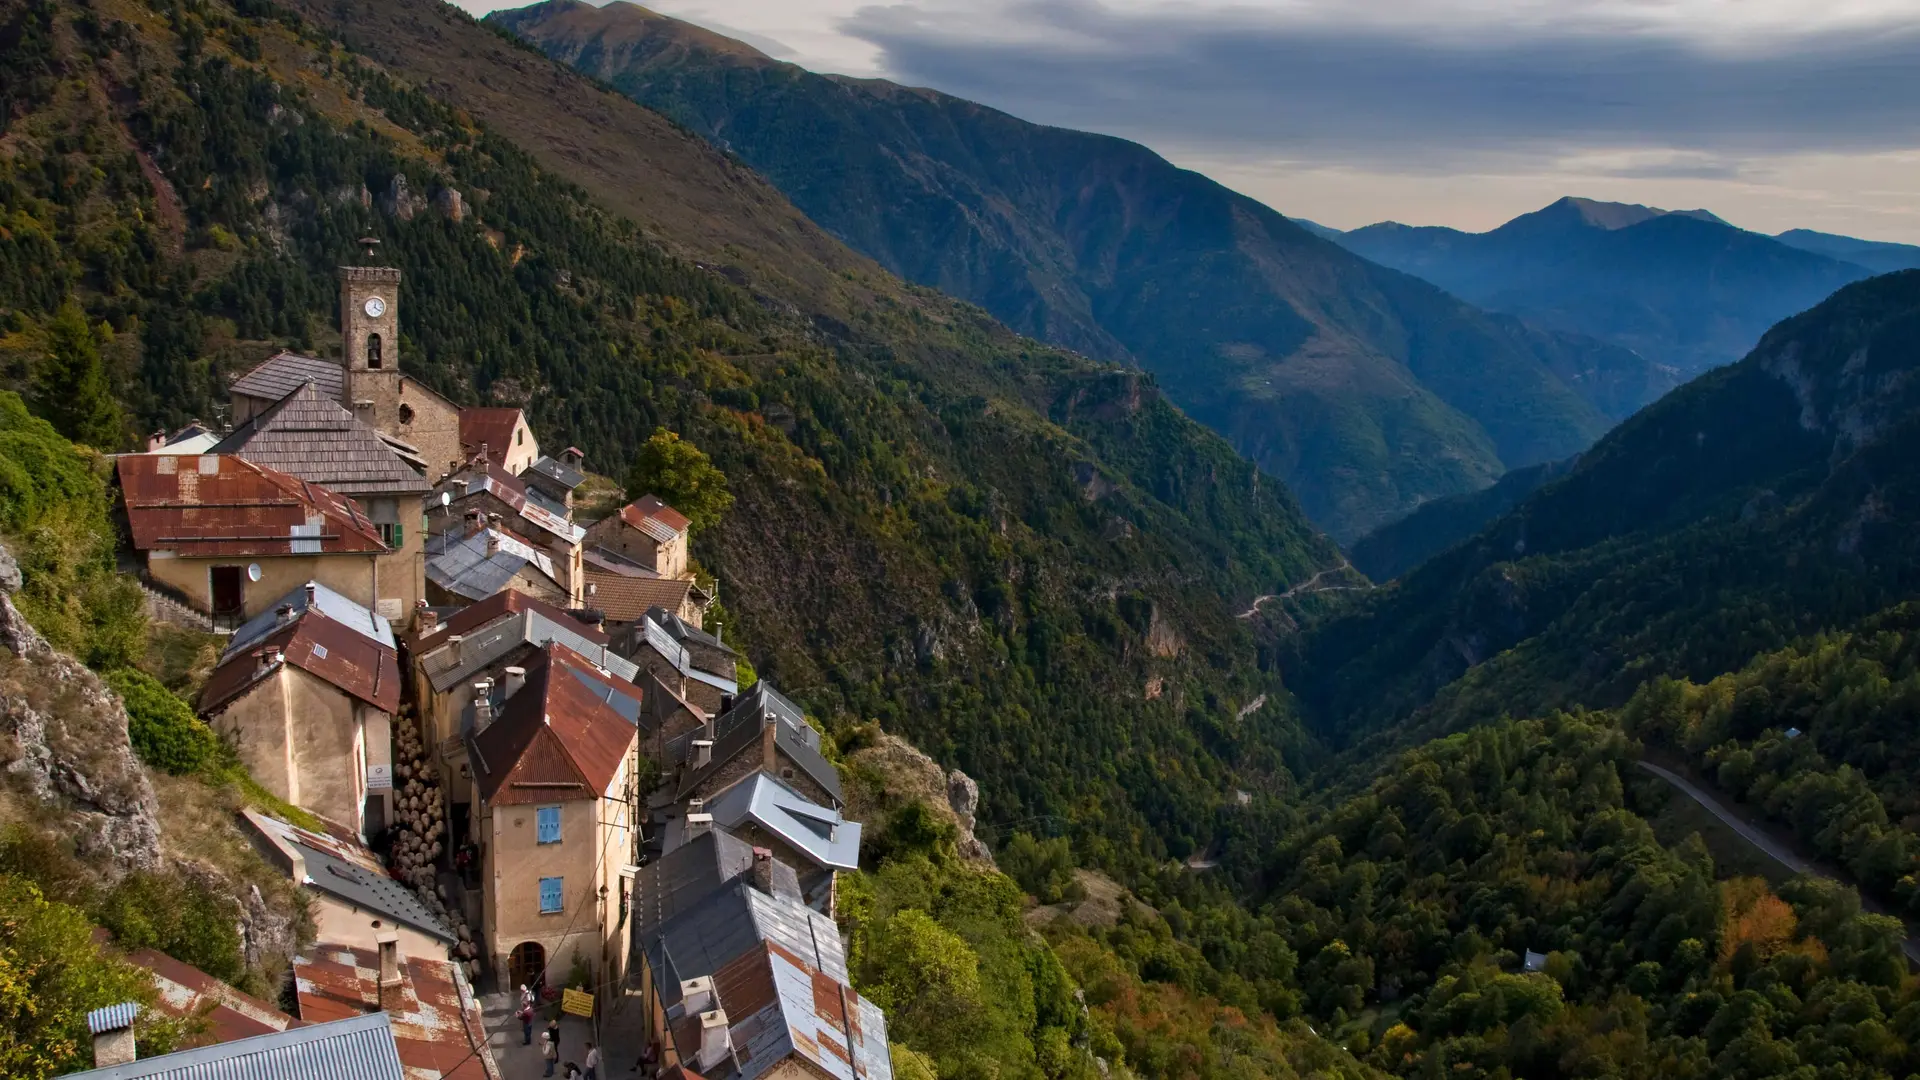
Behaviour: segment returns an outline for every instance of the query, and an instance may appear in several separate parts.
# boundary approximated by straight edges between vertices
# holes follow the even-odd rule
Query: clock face
[[[369,318],[379,318],[387,311],[386,303],[380,296],[368,297],[364,304],[364,311]]]

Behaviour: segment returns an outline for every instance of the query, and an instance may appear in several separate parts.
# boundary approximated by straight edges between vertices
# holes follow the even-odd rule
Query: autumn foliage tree
[[[703,530],[716,524],[733,503],[726,476],[698,447],[663,427],[657,429],[642,447],[626,478],[626,491],[629,499],[637,499],[649,494],[655,495],[686,516],[695,530]]]

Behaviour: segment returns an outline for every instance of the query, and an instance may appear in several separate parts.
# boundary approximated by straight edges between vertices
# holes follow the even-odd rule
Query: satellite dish
[[[247,568],[247,576],[249,580],[256,583],[260,581],[262,577],[262,571],[259,563],[252,563]]]
[[[451,498],[450,492],[444,491],[440,493],[440,499],[443,509],[450,506]]]

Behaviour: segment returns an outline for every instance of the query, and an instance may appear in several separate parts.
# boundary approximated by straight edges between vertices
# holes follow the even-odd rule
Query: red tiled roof
[[[443,645],[450,635],[470,635],[501,618],[528,609],[538,610],[552,620],[567,626],[581,636],[599,645],[608,645],[610,637],[592,625],[575,619],[561,608],[516,590],[505,590],[460,609],[432,630],[419,633],[408,644],[415,657]]]
[[[276,648],[282,651],[284,662],[300,668],[384,712],[393,713],[398,709],[401,681],[396,652],[330,618],[317,608],[311,608],[261,640],[257,648],[233,656],[212,673],[202,691],[200,711],[210,713],[225,706],[274,670],[261,668],[264,650]]]
[[[622,521],[660,542],[664,542],[687,529],[690,523],[689,519],[654,495],[649,494],[622,508],[620,514]],[[667,534],[662,535],[661,526]]]
[[[506,702],[498,719],[473,738],[472,754],[476,783],[487,802],[494,805],[600,798],[607,790],[637,739],[637,729],[567,668],[578,668],[600,682],[615,681],[639,700],[640,689],[601,670],[567,647],[550,642],[529,662],[525,685]]]
[[[387,1010],[403,1067],[411,1080],[499,1080],[487,1047],[487,1035],[479,1003],[452,961],[412,956],[402,959],[403,979],[398,1001]],[[332,944],[317,944],[293,962],[300,1019],[315,1024],[358,1016],[381,1009],[378,955],[372,950]]]
[[[461,409],[459,413],[459,437],[463,455],[470,459],[480,453],[483,443],[487,449],[487,459],[496,464],[503,462],[511,444],[515,430],[522,417],[522,409],[510,407],[474,407]]]
[[[378,530],[354,501],[323,487],[231,455],[122,455],[116,464],[136,550],[171,550],[185,557],[226,557],[385,552]]]
[[[695,585],[692,581],[681,579],[635,577],[589,564],[584,567],[585,580],[593,592],[587,599],[588,606],[603,612],[609,621],[622,623],[638,622],[655,605],[677,614]]]

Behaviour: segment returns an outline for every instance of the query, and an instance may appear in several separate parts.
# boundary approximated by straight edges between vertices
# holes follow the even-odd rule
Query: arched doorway
[[[541,988],[546,964],[544,947],[534,942],[523,942],[512,950],[509,957],[510,988],[516,992],[521,985],[532,986],[537,993]]]

